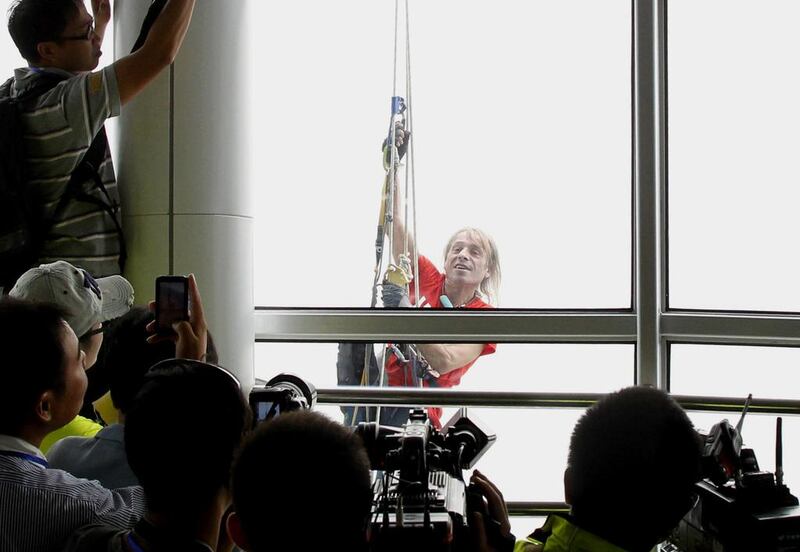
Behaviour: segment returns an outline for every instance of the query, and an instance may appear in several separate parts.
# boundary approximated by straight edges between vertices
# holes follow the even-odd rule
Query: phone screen
[[[168,333],[172,332],[172,324],[179,321],[188,319],[188,280],[180,278],[160,279],[157,282],[157,302],[156,307],[157,313],[157,325],[159,331]]]
[[[280,407],[279,403],[271,402],[258,402],[257,405],[257,422],[260,422],[272,417],[276,416],[280,414]]]

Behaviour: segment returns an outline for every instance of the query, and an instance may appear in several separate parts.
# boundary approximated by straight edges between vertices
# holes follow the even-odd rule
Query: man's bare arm
[[[405,247],[406,233],[406,228],[404,222],[404,217],[405,213],[402,209],[402,195],[398,181],[398,175],[395,174],[393,216],[392,251],[393,257],[396,263],[402,253],[411,255],[414,250],[413,236],[408,236],[408,251]],[[387,179],[391,176],[387,174]]]
[[[405,210],[403,207],[403,196],[399,180],[399,171],[395,170],[394,178],[393,215],[392,252],[396,263],[400,254],[408,254],[413,263],[413,257],[416,253],[413,236],[408,235],[408,248],[405,247],[406,241]],[[404,141],[408,139],[408,136],[402,128],[397,128],[395,140],[398,145],[402,145]],[[390,178],[388,171],[386,179]]]
[[[144,89],[159,73],[173,62],[181,46],[187,32],[195,4],[195,0],[169,0],[151,28],[146,40],[140,49],[114,63],[121,103],[125,105]]]
[[[470,363],[477,359],[483,350],[484,344],[418,344],[418,348],[433,369],[441,374],[445,374]]]

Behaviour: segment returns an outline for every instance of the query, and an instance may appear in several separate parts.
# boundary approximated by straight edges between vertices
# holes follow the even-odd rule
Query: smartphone
[[[156,334],[165,335],[174,334],[172,323],[189,319],[189,291],[188,278],[184,276],[160,276],[156,278],[155,303]]]

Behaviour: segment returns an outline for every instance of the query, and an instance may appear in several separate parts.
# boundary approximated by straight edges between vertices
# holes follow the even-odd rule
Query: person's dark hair
[[[153,313],[144,306],[136,306],[120,317],[103,324],[108,325],[96,363],[87,371],[88,381],[84,410],[91,418],[93,410],[92,403],[110,390],[113,405],[125,414],[144,380],[144,375],[151,366],[161,361],[175,357],[175,344],[170,341],[163,341],[153,344],[147,343],[146,339],[150,334],[146,329],[147,324],[155,319]],[[219,360],[215,345],[209,331],[207,343],[206,360],[212,364],[218,364]]]
[[[39,61],[39,55],[37,49],[39,43],[56,39],[63,34],[64,30],[72,18],[76,17],[79,12],[75,0],[15,0],[9,9],[8,30],[21,55],[30,63],[35,63]]]
[[[125,447],[129,465],[143,487],[149,511],[168,513],[175,519],[191,520],[208,507],[220,489],[227,488],[234,454],[250,424],[250,412],[237,380],[232,374],[214,365],[186,359],[171,359],[156,364],[147,373],[143,386],[128,410],[125,423]]]
[[[578,525],[632,552],[649,550],[673,528],[690,508],[694,498],[694,483],[700,479],[700,438],[683,409],[664,392],[649,387],[629,387],[605,397],[586,411],[576,424],[571,439],[568,461],[571,511]]]
[[[41,394],[48,390],[62,391],[64,387],[64,350],[62,340],[67,329],[63,319],[65,312],[54,305],[5,298],[0,301],[0,348],[3,352],[0,362],[2,381],[0,388],[0,433],[15,435],[27,421],[33,417],[33,408]]]
[[[366,528],[372,500],[368,457],[361,439],[342,425],[312,411],[296,411],[281,415],[261,424],[247,439],[234,464],[232,482],[234,507],[252,552],[298,550],[306,542],[320,542],[332,550],[363,550],[366,542]],[[309,512],[317,513],[310,517]]]

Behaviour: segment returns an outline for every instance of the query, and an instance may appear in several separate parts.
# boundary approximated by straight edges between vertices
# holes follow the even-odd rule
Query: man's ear
[[[39,421],[47,423],[51,421],[53,416],[52,409],[54,395],[52,391],[48,390],[41,394],[36,404],[36,416]]]
[[[572,505],[573,491],[573,482],[571,468],[567,467],[565,470],[563,479],[564,483],[564,499],[567,504]]]
[[[48,66],[52,65],[52,60],[54,60],[57,54],[57,46],[55,42],[51,41],[44,41],[37,44],[36,48],[39,59],[39,65],[44,66]]]
[[[245,551],[251,550],[249,543],[241,527],[241,521],[237,513],[234,510],[227,518],[226,526],[229,536],[238,547]]]

